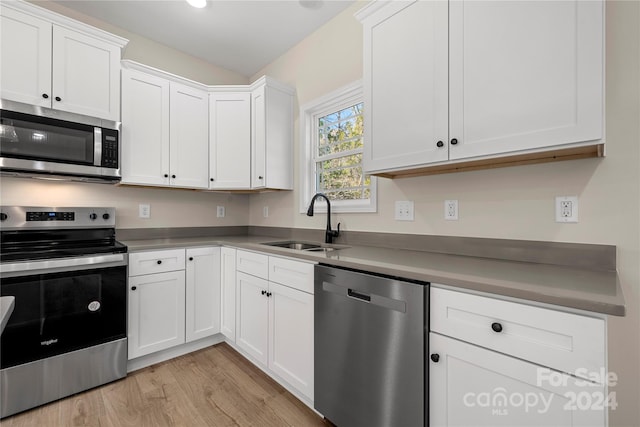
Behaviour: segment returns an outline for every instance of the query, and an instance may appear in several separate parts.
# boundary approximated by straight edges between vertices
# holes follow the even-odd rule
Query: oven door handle
[[[31,261],[0,264],[0,274],[24,272],[28,274],[39,274],[44,272],[49,273],[61,271],[69,271],[75,269],[79,269],[109,267],[121,266],[127,264],[126,254],[107,254],[105,255],[97,255],[84,257]]]

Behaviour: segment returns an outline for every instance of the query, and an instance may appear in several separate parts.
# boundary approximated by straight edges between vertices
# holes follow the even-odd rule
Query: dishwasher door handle
[[[367,294],[355,291],[347,286],[337,284],[325,281],[321,279],[322,285],[321,291],[330,293],[349,300],[350,299],[369,303],[369,304],[374,305],[404,313],[406,313],[407,303],[403,300],[390,298],[385,296],[379,295],[374,292]],[[319,295],[316,292],[316,297]]]
[[[371,296],[353,291],[352,289],[348,289],[348,291],[347,293],[349,297],[355,298],[368,302],[372,301],[371,300]]]

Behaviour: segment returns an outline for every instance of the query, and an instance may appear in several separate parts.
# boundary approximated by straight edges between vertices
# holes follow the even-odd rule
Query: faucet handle
[[[340,223],[337,224],[337,229],[332,231],[333,237],[337,237],[339,236],[340,228]]]

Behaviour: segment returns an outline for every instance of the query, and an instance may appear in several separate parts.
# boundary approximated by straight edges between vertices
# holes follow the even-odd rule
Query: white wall
[[[88,16],[48,0],[27,0],[32,3],[60,14],[125,38],[129,40],[123,51],[123,59],[133,60],[177,75],[203,83],[212,85],[235,84],[249,84],[248,78],[240,74],[209,63],[203,60],[158,43],[139,35]]]
[[[607,158],[582,160],[395,180],[378,179],[378,214],[336,214],[331,223],[341,222],[345,230],[537,240],[547,241],[610,244],[618,247],[618,270],[628,309],[627,317],[609,317],[609,368],[620,376],[619,384],[610,390],[616,392],[620,406],[611,415],[611,426],[640,426],[640,349],[639,307],[640,303],[640,66],[640,1],[607,1],[606,126]],[[361,27],[352,14],[365,4],[359,3],[342,13],[254,76],[266,74],[296,87],[297,107],[362,77],[362,40]],[[299,212],[299,182],[296,187],[294,192],[266,193],[251,197],[250,225],[279,226],[323,229],[326,219],[321,215],[310,218]],[[559,195],[579,195],[580,220],[579,224],[557,224],[554,215],[554,198]],[[413,200],[415,204],[415,222],[398,222],[392,218],[395,200]],[[444,199],[459,199],[460,221],[443,220]],[[295,118],[296,151],[294,158],[299,159],[300,134],[298,117]],[[269,206],[270,217],[265,219],[262,215],[264,205]],[[299,181],[299,168],[296,164],[296,177]],[[405,94],[398,94],[399,103]]]
[[[0,181],[0,200],[3,205],[58,207],[71,206],[116,207],[116,228],[153,228],[176,227],[230,226],[248,225],[249,200],[247,195],[235,195],[223,193],[213,193],[187,190],[93,184],[62,182],[3,177]],[[138,217],[138,203],[151,204],[151,218],[144,219]],[[225,206],[226,214],[224,218],[216,218],[216,206]]]

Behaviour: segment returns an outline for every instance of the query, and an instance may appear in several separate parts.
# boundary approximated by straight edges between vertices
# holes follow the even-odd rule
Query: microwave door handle
[[[98,127],[94,127],[94,166],[101,166],[102,162],[102,128]]]

